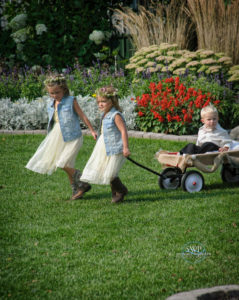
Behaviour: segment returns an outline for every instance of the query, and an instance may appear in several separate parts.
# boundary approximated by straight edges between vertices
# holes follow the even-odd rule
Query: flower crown
[[[117,96],[118,94],[118,89],[116,89],[110,86],[111,87],[106,87],[98,88],[96,91],[96,95],[103,97],[110,97]]]
[[[62,84],[66,82],[66,79],[64,75],[62,74],[58,75],[49,76],[44,82],[45,85],[56,84]]]

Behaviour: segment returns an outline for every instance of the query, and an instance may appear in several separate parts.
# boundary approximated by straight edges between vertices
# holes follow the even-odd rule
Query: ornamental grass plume
[[[196,134],[200,123],[200,110],[211,103],[218,107],[219,107],[220,101],[214,96],[209,93],[203,94],[201,90],[197,90],[193,87],[189,88],[182,84],[179,77],[171,78],[159,81],[157,84],[153,82],[150,83],[149,88],[150,93],[131,99],[136,102],[136,110],[138,115],[136,119],[136,122],[140,129],[140,130],[147,131],[180,134]]]
[[[239,32],[238,30],[239,26],[239,1],[226,1],[227,3],[223,0],[188,0],[187,2],[188,6],[185,10],[195,25],[196,29],[198,44],[198,48],[210,49],[216,52],[223,52],[232,58],[234,64],[239,64],[239,46],[238,48]]]
[[[171,0],[169,4],[164,4],[159,1],[149,1],[149,9],[147,9],[141,5],[138,6],[138,11],[134,12],[130,7],[122,7],[119,9],[114,9],[113,20],[113,25],[120,34],[127,34],[135,49],[138,50],[144,47],[156,44],[167,43],[176,43],[181,48],[190,48],[194,30],[194,25],[188,16],[185,11],[187,0]]]

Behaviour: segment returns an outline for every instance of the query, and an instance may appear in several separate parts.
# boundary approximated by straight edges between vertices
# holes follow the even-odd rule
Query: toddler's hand
[[[229,150],[229,147],[221,147],[220,149],[219,147],[219,152],[225,152]]]

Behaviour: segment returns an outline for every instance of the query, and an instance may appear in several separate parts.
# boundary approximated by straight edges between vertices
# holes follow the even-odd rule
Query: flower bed
[[[210,93],[203,93],[201,89],[196,89],[193,87],[186,88],[185,84],[181,83],[179,77],[174,78],[172,77],[160,81],[156,84],[155,82],[151,82],[149,86],[150,93],[146,93],[141,96],[131,99],[137,103],[136,110],[137,112],[136,123],[140,130],[147,131],[178,134],[193,134],[197,133],[200,123],[200,110],[207,105],[212,104],[218,108],[219,114],[223,115],[226,112],[225,107],[231,104],[217,98],[217,96]],[[222,119],[222,123],[224,124],[224,120]]]

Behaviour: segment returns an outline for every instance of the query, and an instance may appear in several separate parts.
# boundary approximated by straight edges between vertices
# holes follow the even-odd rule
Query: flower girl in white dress
[[[115,203],[122,202],[128,191],[126,187],[122,183],[118,176],[118,174],[124,162],[126,157],[130,155],[130,151],[128,145],[128,135],[125,122],[118,103],[117,90],[111,86],[107,86],[99,89],[96,92],[97,101],[99,109],[102,113],[101,122],[97,142],[89,159],[84,169],[80,180],[84,182],[96,184],[108,184],[111,186],[112,194],[112,202]],[[75,196],[77,197],[81,197],[85,191],[84,185]]]
[[[87,125],[91,132],[92,136],[96,139],[97,135],[88,119],[81,109],[76,100],[73,96],[70,96],[65,77],[62,75],[52,75],[47,78],[44,83],[49,94],[52,99],[48,106],[48,115],[49,119],[47,128],[48,134],[42,142],[33,156],[29,161],[26,166],[29,170],[43,174],[52,174],[59,167],[67,173],[72,189],[72,199],[76,199],[75,195],[79,192],[79,187],[84,186],[85,192],[91,188],[90,184],[81,183],[79,179],[81,175],[80,171],[74,168],[76,157],[83,143],[83,138],[80,125],[80,119]]]

